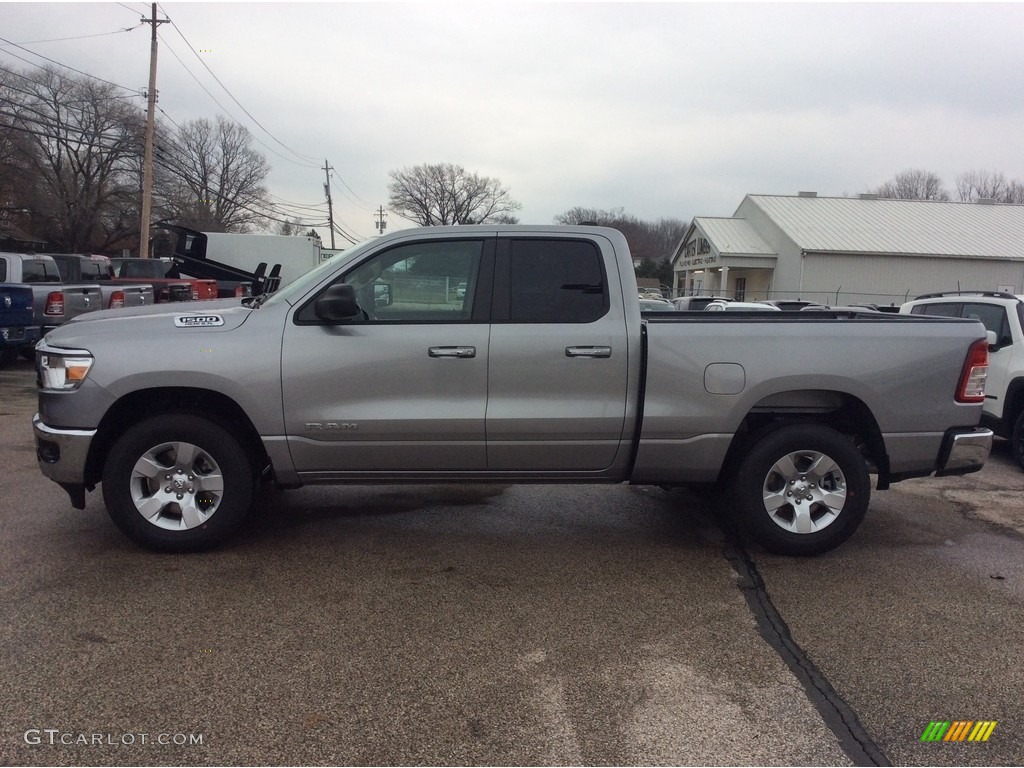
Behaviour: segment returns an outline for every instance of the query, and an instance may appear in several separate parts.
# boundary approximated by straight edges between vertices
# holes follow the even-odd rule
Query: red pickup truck
[[[201,279],[179,276],[177,263],[173,259],[153,258],[115,258],[111,260],[115,277],[112,282],[124,284],[138,284],[145,283],[153,285],[156,303],[178,301],[218,299],[217,281],[210,279]]]

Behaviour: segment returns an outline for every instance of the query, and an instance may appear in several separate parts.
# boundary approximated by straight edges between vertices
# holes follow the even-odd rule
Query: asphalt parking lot
[[[32,366],[20,361],[0,374],[0,650],[0,763],[7,765],[303,765],[307,764],[616,765],[740,764],[745,765],[1018,765],[1024,763],[1024,477],[1000,444],[984,470],[969,477],[907,481],[874,496],[867,520],[851,541],[836,551],[810,560],[778,557],[740,543],[719,525],[715,494],[621,486],[467,486],[307,488],[271,495],[238,539],[203,555],[159,555],[138,549],[113,527],[96,492],[80,512],[36,468],[30,422],[35,406]],[[921,741],[934,721],[996,722],[986,742]]]

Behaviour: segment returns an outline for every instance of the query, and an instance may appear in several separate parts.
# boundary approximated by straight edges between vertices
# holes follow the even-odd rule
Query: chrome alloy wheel
[[[155,526],[172,531],[193,529],[206,523],[219,507],[223,497],[224,481],[222,471],[214,459],[198,446],[185,442],[174,441],[159,444],[146,451],[135,463],[131,473],[130,493],[136,509],[142,517]]]
[[[836,462],[826,454],[811,450],[791,452],[778,460],[768,472],[763,485],[762,497],[765,509],[774,523],[786,531],[799,534],[810,534],[821,530],[835,521],[843,510],[847,500],[846,478]]]

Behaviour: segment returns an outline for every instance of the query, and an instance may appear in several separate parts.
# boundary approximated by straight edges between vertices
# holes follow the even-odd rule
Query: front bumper
[[[91,443],[98,430],[66,429],[58,429],[45,425],[37,412],[33,418],[33,426],[38,464],[43,475],[63,486],[84,486],[86,465]]]
[[[972,429],[963,429],[950,430],[945,436],[939,458],[937,476],[961,475],[978,471],[982,468],[990,453],[994,435],[991,429],[979,427]]]

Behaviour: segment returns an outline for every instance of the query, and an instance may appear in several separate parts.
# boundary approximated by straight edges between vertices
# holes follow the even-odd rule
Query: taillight
[[[234,298],[242,298],[246,296],[245,291],[243,286],[240,284],[234,289]]]
[[[988,369],[989,348],[987,340],[978,340],[971,346],[964,364],[955,400],[961,403],[983,403],[985,399],[985,386]]]
[[[53,291],[48,294],[45,305],[44,311],[44,315],[50,317],[63,317],[64,313],[64,295],[62,291]]]
[[[117,290],[112,293],[108,308],[113,309],[125,307],[125,300],[124,291]]]

